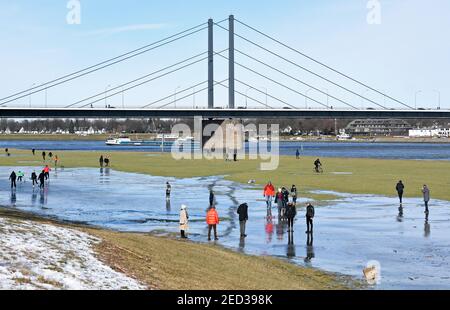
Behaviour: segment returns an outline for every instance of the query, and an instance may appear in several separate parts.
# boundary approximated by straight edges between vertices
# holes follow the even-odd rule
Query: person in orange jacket
[[[217,224],[219,224],[219,219],[218,214],[215,208],[215,206],[211,206],[207,213],[206,217],[206,221],[208,225],[208,241],[212,240],[211,239],[211,230],[214,229],[214,234],[215,240],[218,240],[217,233]]]
[[[263,194],[265,198],[266,202],[266,205],[268,210],[271,209],[272,205],[272,201],[274,196],[275,196],[275,189],[271,182],[269,181],[267,185],[264,188],[264,190]]]
[[[49,179],[49,173],[51,170],[49,166],[47,165],[46,165],[43,170],[44,174],[46,180]]]

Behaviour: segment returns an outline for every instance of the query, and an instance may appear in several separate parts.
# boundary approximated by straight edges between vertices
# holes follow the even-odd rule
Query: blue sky
[[[44,82],[157,40],[213,18],[218,22],[232,13],[239,19],[348,74],[413,106],[417,90],[417,106],[435,108],[438,104],[438,91],[441,95],[442,107],[450,108],[450,86],[448,77],[450,70],[450,42],[448,38],[450,2],[445,0],[422,1],[416,0],[381,0],[381,25],[369,25],[366,20],[368,12],[366,0],[278,1],[195,0],[137,1],[81,0],[81,25],[70,25],[66,23],[67,0],[15,1],[0,0],[0,71],[0,97]],[[108,85],[112,87],[207,50],[206,31],[189,38],[66,85],[48,90],[48,105],[60,106],[68,104],[105,90]],[[139,106],[174,93],[176,89],[182,89],[206,80],[206,63],[201,63],[181,72],[125,93],[124,100],[126,106]],[[373,105],[255,48],[237,38],[236,48],[278,67],[283,71],[353,105],[367,107]],[[351,83],[291,52],[237,25],[237,32],[296,62],[377,102],[394,107],[398,105],[359,85]],[[266,89],[272,95],[296,106],[315,105],[299,95],[237,67],[237,78],[253,86],[262,92],[238,84],[239,91],[264,102]],[[274,78],[299,92],[306,93],[308,87],[249,60],[238,54],[236,60]],[[179,100],[178,106],[205,105],[206,94],[199,94],[194,98]],[[226,33],[217,28],[215,42],[216,52],[227,47]],[[216,80],[226,79],[226,61],[218,57],[216,61]],[[225,107],[227,100],[225,87],[216,86],[216,103]],[[309,96],[324,103],[328,102],[325,94],[315,91],[308,91]],[[32,105],[44,105],[44,93],[31,96]],[[109,105],[121,106],[121,95],[107,100]],[[9,106],[29,104],[29,98],[24,98]],[[237,95],[237,104],[243,106],[246,100],[244,96]],[[343,106],[328,97],[329,105]],[[270,98],[269,104],[275,106],[281,104]],[[255,102],[248,102],[253,106],[260,106]]]

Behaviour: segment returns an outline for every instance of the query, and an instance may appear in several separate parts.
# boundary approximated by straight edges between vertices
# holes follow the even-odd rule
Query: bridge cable
[[[329,66],[324,63],[317,60],[310,56],[309,56],[294,48],[289,46],[286,44],[263,32],[237,19],[234,19],[239,23],[244,26],[275,42],[296,53],[334,72],[354,82],[371,90],[392,100],[402,105],[411,109],[415,109],[414,108],[397,99],[394,98],[360,81],[345,74],[344,73]]]
[[[143,50],[136,54],[128,56],[124,58],[102,66],[98,68],[94,69],[93,68],[100,66],[98,65],[89,67],[93,70],[87,69],[81,70],[76,73],[73,73],[46,83],[40,85],[20,92],[1,99],[0,100],[1,101],[8,99],[7,101],[1,102],[0,105],[1,106],[8,103],[43,91],[68,82],[81,77],[108,67],[113,65],[124,61],[158,48],[169,44],[194,34],[204,30],[209,27],[203,27],[203,28],[196,30],[182,36],[160,44],[150,48]],[[11,99],[10,98],[25,93],[27,94]],[[41,87],[49,84],[53,84],[43,88]],[[87,70],[90,71],[83,72]],[[77,76],[70,77],[74,75]],[[69,79],[64,79],[67,77]],[[41,89],[34,90],[38,88]]]
[[[266,107],[267,108],[274,109],[274,107],[270,106],[269,105],[251,97],[247,95],[242,93],[242,92],[235,90],[235,92],[243,96],[252,100],[253,101],[257,102],[262,105]],[[216,84],[218,84],[228,89],[230,87],[227,85],[222,84],[229,79],[227,79],[225,80],[220,82],[216,82]]]
[[[269,94],[267,94],[259,89],[259,88],[253,86],[241,81],[237,79],[234,79],[238,82],[244,85],[261,93],[286,105],[292,107],[290,108],[298,109],[298,107],[296,107],[290,104],[283,100]]]
[[[176,101],[174,100],[159,107],[158,109],[161,109],[165,107],[174,103],[179,100],[182,100],[189,97],[194,96],[194,95],[206,90],[210,87],[208,86],[201,89],[189,94],[177,99]],[[220,82],[214,82],[216,83],[213,85],[216,85]],[[226,79],[222,81],[221,82],[224,82],[228,80]]]
[[[149,79],[137,84],[109,95],[90,102],[84,105],[80,106],[80,108],[84,108],[88,106],[111,97],[113,97],[122,93],[123,92],[130,90],[148,83],[170,74],[191,66],[207,59],[208,59],[208,57],[204,57],[200,59],[187,64],[182,66],[178,68],[157,76],[153,78]],[[215,54],[219,55],[224,52],[228,50],[229,49],[225,49],[221,51],[216,53]],[[151,75],[153,74],[148,74]]]
[[[147,108],[155,104],[170,98],[174,96],[174,94],[172,94],[165,97],[152,102],[141,107],[143,109]],[[177,92],[177,94],[180,94],[185,92],[189,90],[199,86],[208,82],[208,80],[201,82]]]
[[[316,87],[312,86],[312,85],[305,82],[274,67],[268,64],[249,55],[236,49],[237,52],[273,70],[290,78],[321,93],[328,96],[329,97],[347,105],[353,107],[353,106],[342,100],[334,96],[327,93]],[[374,102],[377,105],[385,109],[387,109],[385,107]]]
[[[205,52],[198,54],[176,63],[153,72],[140,77],[126,83],[124,83],[116,87],[109,89],[109,91],[113,91],[115,90],[123,87],[148,77],[179,65],[201,56],[207,53],[208,52]],[[65,106],[65,108],[69,108],[73,106],[86,101],[92,99],[101,95],[104,95],[104,92],[101,92],[94,95],[86,98],[71,104],[67,106]]]
[[[325,104],[306,95],[302,93],[271,78],[252,69],[248,67],[237,62],[235,62],[235,64],[251,72],[268,80],[285,88],[301,96],[319,104],[327,108],[329,107]],[[228,60],[228,57],[222,55],[218,55],[227,60]],[[346,104],[354,109],[358,109],[350,104]]]
[[[338,87],[347,91],[380,107],[387,109],[386,107],[347,88],[324,77],[286,58],[281,56],[274,52],[246,38],[240,35],[235,33],[235,37],[236,36],[248,42],[269,53],[291,64],[300,68],[305,71],[318,77]],[[260,63],[264,65],[301,83],[327,96],[345,104],[349,106],[349,104],[340,99],[329,94],[318,88],[313,86],[293,77],[293,76],[287,74],[278,69],[263,62],[247,54],[236,49],[236,51],[246,56],[251,59]],[[229,30],[219,25],[216,25],[220,28],[226,31],[230,31]]]

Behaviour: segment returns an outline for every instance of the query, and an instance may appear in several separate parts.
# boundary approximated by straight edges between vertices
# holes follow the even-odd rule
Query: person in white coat
[[[188,222],[189,218],[186,205],[182,205],[181,207],[180,214],[180,222],[179,220],[180,226],[181,238],[186,239],[187,239],[187,236],[186,236],[188,228]]]

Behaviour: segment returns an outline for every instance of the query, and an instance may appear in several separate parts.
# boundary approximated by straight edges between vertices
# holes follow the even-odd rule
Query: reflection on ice
[[[28,177],[33,168],[20,167],[26,174],[26,183],[18,184],[17,191],[11,191],[7,180],[12,169],[0,166],[0,205],[6,206],[74,222],[82,222],[117,230],[142,232],[161,231],[179,234],[179,210],[182,203],[187,205],[190,218],[188,234],[191,240],[206,242],[207,231],[205,216],[209,203],[209,191],[214,190],[215,204],[221,220],[218,230],[221,245],[249,254],[268,255],[286,258],[295,263],[362,278],[362,270],[371,259],[380,262],[382,270],[381,283],[377,288],[450,288],[450,249],[448,236],[450,232],[450,211],[448,202],[432,200],[429,215],[424,214],[421,199],[406,199],[399,208],[398,199],[371,195],[357,195],[329,192],[319,192],[332,194],[338,198],[322,207],[317,207],[314,222],[314,235],[305,233],[306,227],[304,206],[307,199],[301,197],[301,184],[296,184],[300,191],[298,214],[292,234],[287,232],[287,223],[279,220],[276,206],[267,209],[265,201],[261,201],[262,191],[250,185],[242,185],[227,181],[220,177],[209,177],[185,179],[167,178],[120,172],[108,169],[66,169],[53,173],[44,190],[33,189]],[[248,202],[249,220],[246,227],[247,238],[240,238],[238,218],[236,212],[238,204]],[[165,200],[165,184],[168,180],[172,186],[171,199]]]

